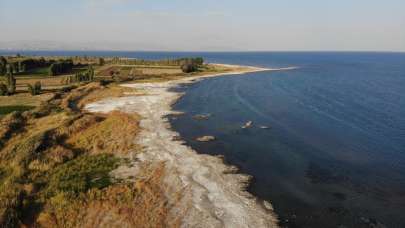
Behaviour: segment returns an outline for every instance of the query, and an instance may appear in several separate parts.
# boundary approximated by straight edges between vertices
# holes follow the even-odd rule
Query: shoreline
[[[189,84],[198,82],[206,78],[231,75],[239,75],[249,73],[265,71],[275,71],[296,69],[295,67],[281,68],[276,69],[224,64],[212,64],[233,68],[232,72],[214,73],[197,76],[193,76],[171,81],[150,83],[123,84],[122,86],[136,89],[145,93],[145,95],[114,98],[110,98],[87,105],[86,110],[93,112],[102,112],[107,113],[114,110],[140,114],[143,118],[140,123],[141,133],[135,138],[136,142],[144,148],[144,152],[134,158],[146,162],[154,161],[159,162],[164,161],[168,172],[164,180],[168,189],[166,193],[169,199],[183,190],[181,204],[176,206],[175,211],[186,211],[181,227],[277,227],[278,219],[270,203],[259,199],[247,192],[247,188],[250,184],[251,176],[245,174],[237,173],[238,169],[234,166],[227,164],[219,157],[201,154],[186,145],[184,141],[173,140],[180,135],[172,129],[166,115],[180,114],[172,110],[172,105],[185,94],[171,90],[181,84]]]

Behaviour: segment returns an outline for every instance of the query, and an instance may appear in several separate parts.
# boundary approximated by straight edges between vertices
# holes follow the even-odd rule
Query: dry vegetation
[[[47,227],[179,227],[183,212],[173,216],[170,209],[180,201],[181,193],[176,193],[169,200],[165,194],[163,179],[165,172],[164,163],[154,164],[142,164],[131,180],[114,179],[111,175],[111,171],[128,164],[128,155],[141,152],[141,148],[133,142],[139,131],[139,116],[135,114],[128,114],[117,112],[106,114],[97,114],[85,113],[82,109],[86,104],[110,97],[117,97],[138,94],[133,89],[121,87],[114,83],[106,85],[96,82],[66,87],[61,91],[61,77],[45,77],[36,75],[31,77],[19,76],[16,81],[20,92],[11,96],[0,97],[0,227],[15,227],[22,226]],[[108,66],[97,68],[99,76],[113,70],[120,71],[120,75],[127,76],[135,73],[134,79],[141,82],[166,81],[192,75],[228,71],[227,67],[205,66],[195,73],[185,74],[176,66]],[[40,80],[47,91],[40,95],[32,96],[22,92],[24,84]],[[2,116],[1,107],[6,114],[13,110],[32,110],[15,112]],[[50,88],[60,88],[50,93]]]
[[[144,164],[139,168],[140,172],[128,182],[111,177],[110,172],[122,165],[128,165],[125,158],[128,153],[138,153],[141,149],[134,142],[134,138],[139,131],[139,116],[115,112],[105,115],[83,113],[81,109],[86,103],[113,96],[124,96],[128,89],[112,85],[107,87],[96,83],[90,83],[68,92],[51,95],[46,99],[39,97],[34,102],[43,102],[37,108],[22,113],[14,112],[0,119],[0,227],[32,226],[41,227],[178,227],[183,216],[170,214],[170,208],[175,206],[176,200],[168,200],[164,193],[163,177],[165,168],[163,163],[157,164]],[[14,96],[9,98],[18,99]]]
[[[154,227],[158,228],[169,227],[179,227],[182,215],[171,215],[170,210],[175,204],[169,205],[164,193],[163,185],[164,163],[154,165],[147,165],[140,174],[143,178],[138,180],[134,183],[126,184],[116,184],[103,189],[98,189],[94,188],[85,193],[81,194],[73,200],[69,201],[69,196],[62,194],[55,195],[45,207],[44,211],[38,216],[38,224],[42,227],[135,227],[144,228]]]

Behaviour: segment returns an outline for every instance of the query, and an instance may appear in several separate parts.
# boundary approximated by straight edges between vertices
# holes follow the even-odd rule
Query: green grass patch
[[[15,106],[0,106],[0,116],[8,114],[15,111],[19,111],[21,112],[30,110],[36,107],[34,106],[17,105]]]
[[[106,187],[112,183],[109,174],[111,171],[118,167],[119,159],[109,154],[100,154],[98,155],[84,155],[77,158],[57,167],[51,175],[48,187],[48,193],[55,194],[59,192],[76,193],[85,192],[92,188],[96,188],[100,189]]]
[[[49,67],[38,67],[40,68],[36,68],[28,70],[24,72],[20,72],[15,74],[17,76],[31,75],[38,76],[45,76],[49,75]]]
[[[82,73],[87,72],[88,68],[89,67],[74,67],[71,72],[71,74],[80,73]]]

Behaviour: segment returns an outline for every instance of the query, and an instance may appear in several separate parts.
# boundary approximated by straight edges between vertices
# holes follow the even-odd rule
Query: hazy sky
[[[115,47],[142,50],[208,50],[213,51],[232,50],[368,50],[405,51],[405,0],[197,0],[40,0],[0,0],[0,42],[9,41],[52,41],[70,43],[91,44],[98,48]]]

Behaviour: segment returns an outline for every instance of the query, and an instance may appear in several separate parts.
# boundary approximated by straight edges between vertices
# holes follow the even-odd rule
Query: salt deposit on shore
[[[225,165],[220,158],[208,155],[199,154],[191,148],[184,145],[181,141],[172,139],[178,138],[178,133],[171,130],[170,125],[166,116],[174,113],[171,109],[172,104],[181,97],[181,93],[175,92],[170,89],[184,83],[193,83],[203,78],[236,74],[241,74],[260,71],[285,70],[293,68],[272,69],[226,65],[222,65],[234,69],[232,72],[183,78],[179,80],[155,83],[144,83],[126,84],[122,86],[134,88],[145,93],[141,95],[107,99],[87,105],[86,110],[93,112],[101,112],[105,113],[115,110],[119,110],[130,113],[136,112],[143,117],[140,123],[142,131],[136,138],[138,144],[144,147],[144,152],[136,156],[141,161],[164,161],[167,169],[165,180],[167,192],[169,198],[177,192],[184,190],[182,196],[181,205],[178,211],[185,210],[185,216],[182,222],[182,227],[228,227],[232,228],[243,227],[277,227],[277,219],[269,203],[259,201],[245,190],[250,180],[249,176],[235,173],[235,167]]]

